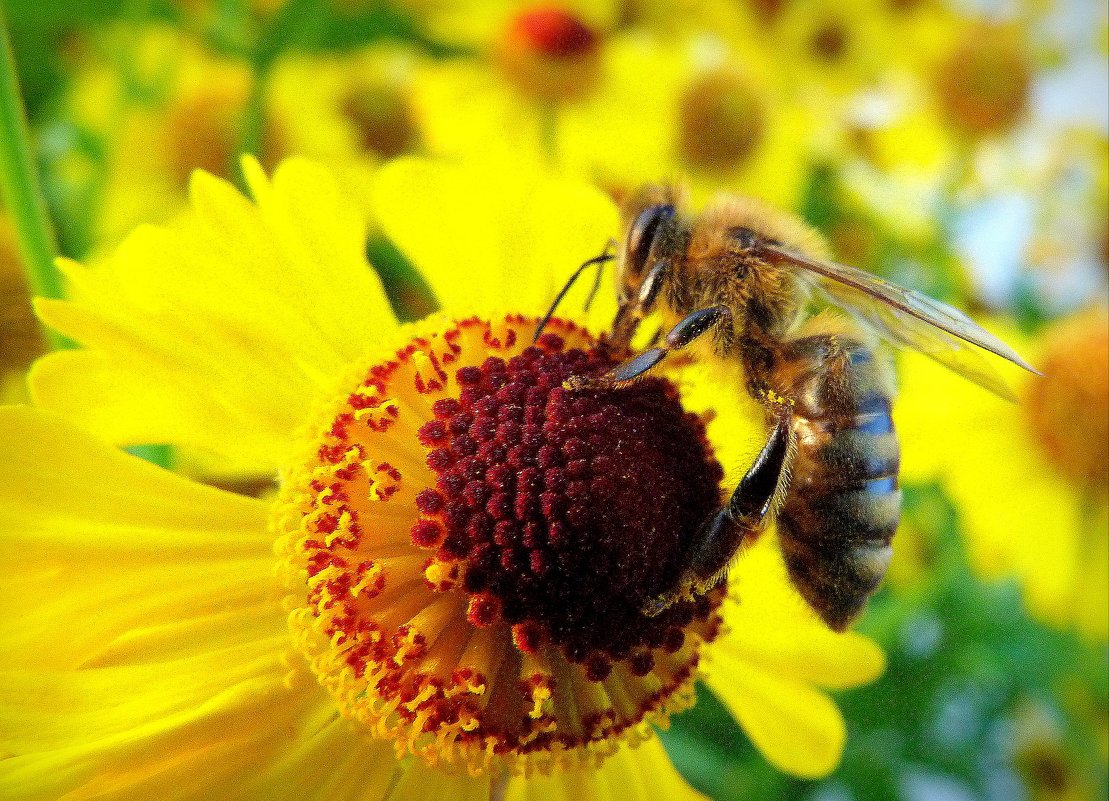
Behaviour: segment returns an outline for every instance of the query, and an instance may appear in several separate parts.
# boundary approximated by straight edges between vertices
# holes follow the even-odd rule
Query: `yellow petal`
[[[714,656],[719,652],[782,678],[833,688],[846,688],[869,682],[881,675],[885,666],[885,654],[872,640],[854,632],[836,633],[825,626],[791,586],[774,535],[771,531],[755,546],[742,554],[730,582],[732,595],[722,609],[726,630],[710,651]]]
[[[729,583],[735,597],[723,607],[727,631],[708,652],[707,681],[768,760],[782,771],[811,779],[829,774],[838,763],[846,737],[845,723],[833,700],[814,686],[850,687],[876,678],[884,669],[884,655],[872,641],[853,633],[837,634],[828,630],[789,584],[773,532],[768,532],[754,547],[743,553]]]
[[[39,301],[39,314],[50,325],[88,348],[93,353],[51,355],[31,373],[35,399],[117,443],[174,442],[271,465],[282,460],[290,432],[302,423],[315,398],[367,345],[396,329],[382,286],[363,258],[365,227],[353,204],[344,201],[332,177],[321,168],[296,159],[281,165],[271,185],[251,161],[244,166],[258,203],[250,203],[227,184],[203,172],[194,175],[191,212],[170,226],[138,228],[105,263],[90,267],[65,263],[72,301]]]
[[[286,638],[280,637],[171,661],[66,672],[30,671],[0,673],[0,751],[10,757],[0,761],[0,799],[109,798],[148,799],[166,778],[181,776],[187,792],[171,786],[164,797],[223,797],[221,786],[235,786],[279,744],[275,735],[301,714],[302,701],[283,686],[282,646]]]
[[[404,770],[404,774],[387,797],[387,801],[408,801],[412,799],[448,799],[460,801],[489,801],[491,789],[490,776],[472,777],[465,774],[446,770],[442,767],[431,767],[421,760],[413,758]]]
[[[424,275],[448,315],[487,315],[507,310],[542,315],[567,279],[582,262],[600,254],[608,240],[619,235],[618,213],[613,203],[600,191],[585,183],[541,173],[521,164],[498,163],[458,165],[415,159],[401,159],[380,170],[374,192],[374,210],[387,234]],[[587,319],[595,329],[610,324],[615,308],[615,297],[608,277]],[[560,315],[580,320],[583,303],[593,279],[593,273],[585,275],[560,308]]]
[[[740,366],[705,354],[696,364],[669,371],[668,375],[680,384],[684,408],[700,413],[708,412],[710,419],[707,429],[714,453],[726,471],[725,488],[733,488],[751,466],[755,457],[766,442],[769,432],[765,422],[765,411],[745,390],[745,383]]]
[[[594,801],[653,801],[657,799],[673,799],[677,801],[702,801],[706,797],[693,789],[676,770],[657,737],[652,736],[637,747],[622,746],[616,753],[606,759],[598,769],[564,772],[509,779],[504,801],[578,801],[585,798]]]
[[[352,722],[340,717],[329,699],[325,699],[302,721],[296,734],[282,756],[271,765],[262,769],[258,778],[253,784],[253,797],[267,801],[332,801],[336,799],[365,799],[369,801],[384,799],[400,774],[403,766],[394,757],[394,743],[369,737],[356,731]]]
[[[846,726],[838,709],[830,698],[807,683],[778,676],[720,650],[713,653],[713,667],[707,682],[730,711],[768,761],[784,772],[806,778],[817,778],[829,774],[838,764],[846,738]]]
[[[141,659],[161,658],[192,643],[223,644],[222,636],[241,643],[284,630],[281,611],[270,596],[271,538],[267,531],[268,508],[263,502],[198,485],[112,448],[44,411],[20,407],[0,407],[0,556],[0,566],[6,578],[0,591],[0,666],[68,668],[96,661],[102,664],[150,649]]]
[[[469,60],[452,59],[432,64],[418,71],[413,80],[412,99],[421,121],[421,131],[429,152],[444,156],[488,155],[493,148],[497,153],[512,154],[539,164],[545,160],[541,112],[537,104],[520,102],[519,96],[508,87],[498,74],[488,69],[487,65]]]

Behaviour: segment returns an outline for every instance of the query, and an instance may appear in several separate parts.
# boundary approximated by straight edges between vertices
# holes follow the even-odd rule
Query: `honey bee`
[[[885,574],[892,555],[891,541],[900,519],[899,446],[891,414],[894,385],[892,363],[878,341],[918,350],[990,391],[1013,400],[1011,392],[978,350],[982,349],[1036,372],[1012,349],[955,308],[852,267],[830,261],[818,236],[802,224],[742,197],[721,195],[700,214],[688,214],[674,189],[651,186],[634,198],[625,214],[627,229],[618,260],[618,311],[606,340],[618,351],[627,350],[643,318],[658,310],[665,324],[651,346],[601,376],[572,376],[566,387],[576,390],[614,390],[644,375],[672,353],[699,341],[709,345],[709,358],[740,366],[746,391],[764,406],[769,437],[725,505],[707,520],[685,546],[681,571],[667,591],[647,603],[643,612],[655,615],[676,601],[709,591],[721,581],[741,547],[757,538],[773,516],[789,577],[803,598],[833,630],[842,631],[859,614]],[[581,266],[557,297],[547,318],[584,268],[617,257],[606,254]],[[839,309],[810,312],[812,300]]]

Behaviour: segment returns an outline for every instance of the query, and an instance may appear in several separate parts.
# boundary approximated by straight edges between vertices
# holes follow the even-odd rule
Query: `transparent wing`
[[[847,266],[813,259],[776,245],[759,244],[760,253],[771,262],[795,266],[806,271],[816,289],[829,301],[868,324],[892,344],[916,350],[934,359],[955,372],[1006,399],[1016,400],[1012,390],[974,346],[995,354],[1034,373],[1040,374],[1007,344],[980,326],[959,310],[913,290],[904,288],[861,270]]]

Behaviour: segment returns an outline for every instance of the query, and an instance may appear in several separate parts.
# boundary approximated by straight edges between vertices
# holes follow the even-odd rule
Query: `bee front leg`
[[[675,602],[708,592],[723,580],[734,557],[744,542],[755,539],[763,530],[767,517],[785,488],[793,442],[792,407],[787,401],[771,398],[777,419],[766,443],[734,491],[727,504],[705,522],[694,537],[686,553],[681,573],[676,585],[669,591],[648,601],[641,611],[650,616],[657,615]]]
[[[649,348],[598,377],[572,376],[564,383],[565,388],[571,390],[592,390],[617,388],[640,377],[659,364],[670,352],[684,348],[701,336],[732,317],[727,306],[717,305],[692,312],[680,321],[667,333],[663,345]]]

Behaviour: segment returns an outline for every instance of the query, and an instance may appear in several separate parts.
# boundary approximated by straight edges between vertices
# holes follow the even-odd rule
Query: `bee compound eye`
[[[747,250],[753,247],[758,240],[758,236],[755,231],[747,227],[737,227],[731,231],[733,237],[742,249]]]
[[[657,204],[648,207],[638,214],[631,226],[628,236],[626,254],[627,258],[626,263],[629,270],[637,274],[641,274],[645,266],[661,223],[672,218],[676,212],[675,207],[670,204]]]

